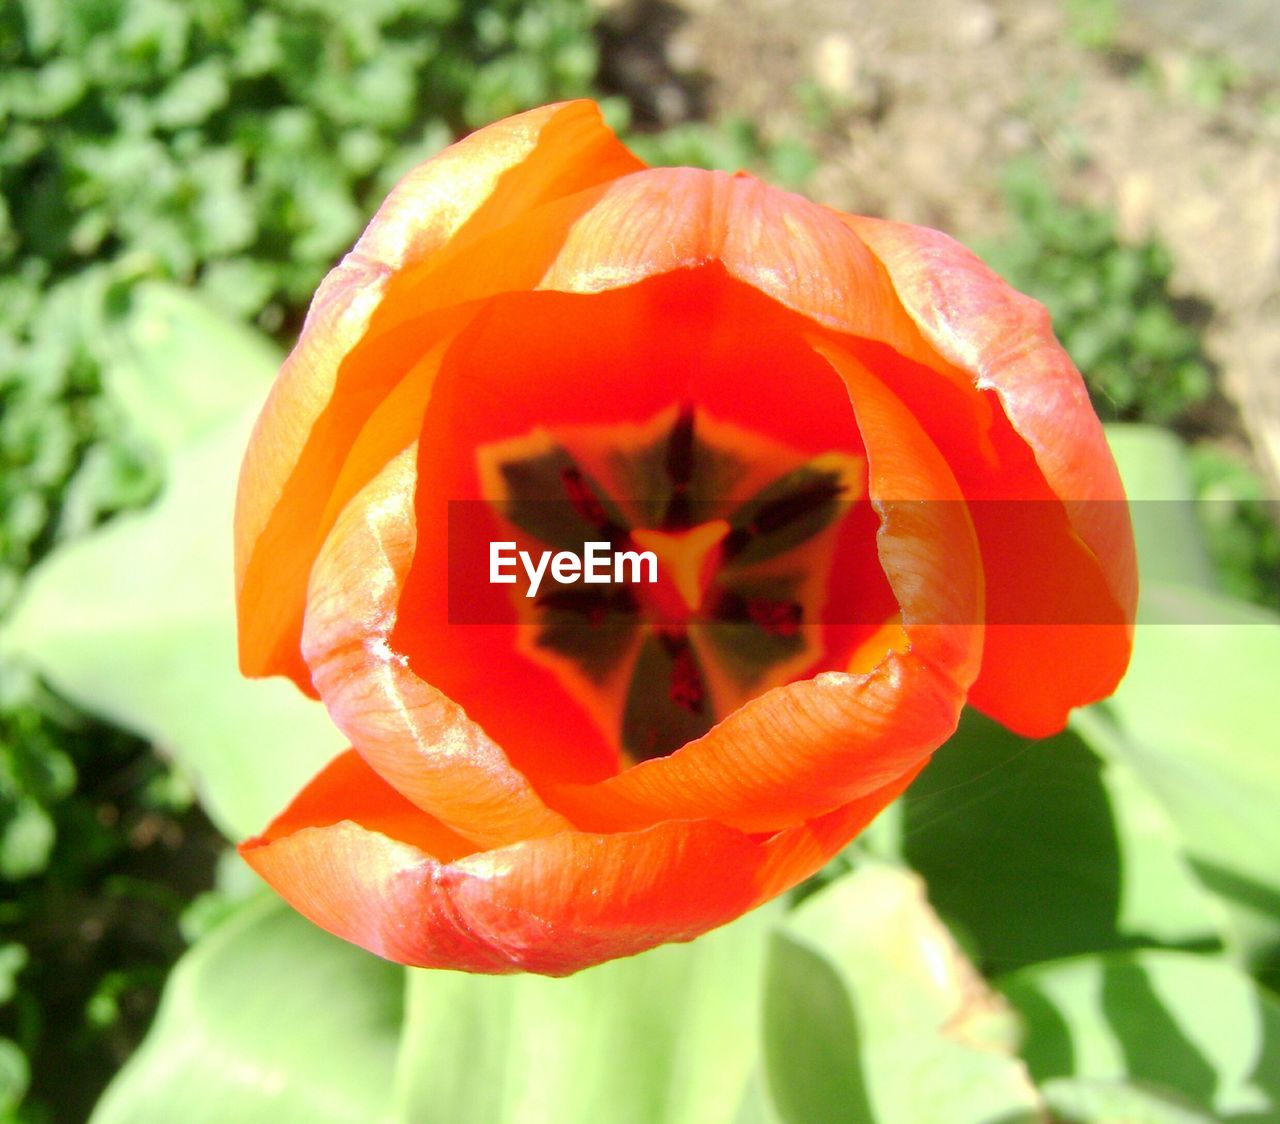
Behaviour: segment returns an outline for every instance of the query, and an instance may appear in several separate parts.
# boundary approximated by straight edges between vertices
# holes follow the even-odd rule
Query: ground
[[[681,0],[678,6],[614,0],[606,18],[632,30],[631,81],[646,86],[656,116],[672,121],[688,116],[740,116],[756,122],[768,139],[802,135],[818,146],[821,162],[807,192],[834,207],[938,226],[968,241],[998,234],[1006,217],[1000,190],[1001,171],[1014,156],[1041,155],[1065,196],[1111,208],[1128,240],[1155,234],[1174,254],[1176,292],[1209,309],[1205,342],[1224,393],[1240,414],[1221,428],[1247,431],[1261,467],[1280,494],[1280,93],[1280,5],[1238,0],[1225,20],[1213,0],[1161,4],[1141,0],[1002,0]]]

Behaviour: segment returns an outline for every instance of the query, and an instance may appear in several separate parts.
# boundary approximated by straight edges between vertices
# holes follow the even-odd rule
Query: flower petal
[[[965,494],[935,444],[900,399],[850,352],[822,339],[810,339],[815,351],[829,362],[847,386],[870,463],[868,491],[882,522],[877,541],[881,560],[901,610],[901,621],[912,651],[967,689],[978,675],[983,644],[985,575],[977,538]]]
[[[353,748],[333,759],[306,786],[255,841],[259,843],[268,843],[309,827],[328,826],[350,819],[369,829],[409,844],[444,861],[475,853],[476,846],[415,806],[373,772]]]
[[[858,832],[905,786],[906,778],[816,822],[761,840],[709,821],[663,823],[642,831],[608,835],[567,832],[489,851],[450,857],[452,836],[402,798],[350,752],[329,765],[263,835],[240,846],[242,857],[287,901],[321,927],[389,959],[411,965],[499,973],[523,970],[558,976],[667,942],[688,940],[729,921],[816,870]],[[335,820],[337,787],[347,789],[349,814]],[[433,832],[442,835],[443,852],[433,850]]]
[[[920,358],[934,357],[915,325],[905,313],[882,266],[834,212],[747,176],[685,168],[653,168],[610,182],[579,215],[538,287],[569,292],[596,292],[636,283],[648,277],[718,262],[734,277],[819,325],[893,344],[900,352]]]
[[[759,900],[754,875],[766,857],[760,845],[744,834],[711,822],[663,824],[643,832],[609,836],[564,832],[450,860],[423,845],[433,827],[402,830],[415,814],[430,822],[374,773],[348,757],[330,765],[265,834],[242,845],[240,854],[293,906],[321,926],[384,957],[406,964],[496,972],[524,970],[559,975],[669,941],[686,940],[742,914]],[[340,821],[333,820],[327,793],[339,776],[350,792],[350,812]],[[312,807],[319,813],[312,823],[306,817]]]
[[[750,176],[688,168],[647,168],[588,186],[517,215],[507,227],[491,229],[397,279],[395,304],[379,321],[383,329],[409,323],[429,309],[533,289],[589,294],[629,287],[652,278],[713,265],[819,327],[887,344],[899,354],[935,367],[963,386],[967,377],[943,361],[902,306],[885,269],[838,213],[764,184]]]
[[[586,99],[535,108],[475,131],[408,173],[394,188],[352,253],[395,270],[421,266],[446,246],[452,251],[551,201],[646,167],[604,124],[597,104]]]
[[[301,336],[274,386],[246,455],[237,504],[236,550],[242,668],[249,674],[287,673],[307,692],[313,688],[297,653],[307,572],[337,512],[375,469],[404,445],[404,426],[416,427],[441,349],[471,316],[463,311],[444,312],[406,332],[381,332],[379,311],[397,288],[399,273],[432,263],[446,248],[452,253],[526,210],[642,167],[603,124],[592,102],[576,102],[540,109],[500,122],[469,136],[410,173],[391,194],[358,243],[318,290]],[[410,371],[418,376],[396,411],[385,407]],[[364,442],[363,456],[349,455],[376,413],[383,419]]]
[[[766,840],[763,845],[768,855],[760,877],[760,901],[764,902],[794,886],[817,872],[871,823],[881,811],[906,790],[928,763],[926,756],[915,766],[890,783],[863,796],[845,806],[793,828],[780,832]]]
[[[411,802],[477,843],[490,845],[564,829],[566,821],[546,807],[522,774],[458,705],[418,677],[387,642],[396,624],[400,593],[413,556],[415,539],[416,446],[410,446],[379,473],[343,510],[312,571],[302,648],[316,685],[335,722],[373,769]]]
[[[881,561],[901,608],[906,651],[889,651],[867,674],[828,673],[772,690],[735,711],[704,736],[666,757],[647,761],[592,786],[562,786],[547,798],[581,826],[604,830],[633,828],[664,819],[709,816],[749,832],[774,831],[830,811],[892,782],[914,769],[954,731],[967,690],[978,670],[982,646],[982,574],[976,538],[956,482],[939,453],[898,400],[852,357],[824,344],[819,350],[846,381],[869,461],[868,491],[882,521],[878,538]]]
[[[1038,303],[1013,290],[963,247],[936,230],[849,216],[846,221],[888,270],[901,301],[928,341],[946,361],[967,372],[973,388],[999,403],[986,433],[987,455],[975,458],[955,448],[955,436],[966,427],[953,410],[930,425],[931,410],[924,398],[899,390],[952,461],[965,494],[976,500],[975,517],[983,544],[990,620],[983,670],[973,689],[973,703],[1022,734],[1041,737],[1062,728],[1069,708],[1109,695],[1128,664],[1137,585],[1133,538],[1122,485],[1080,376],[1054,337],[1047,313]],[[1049,502],[1026,506],[1006,500],[1062,501],[1061,517]]]

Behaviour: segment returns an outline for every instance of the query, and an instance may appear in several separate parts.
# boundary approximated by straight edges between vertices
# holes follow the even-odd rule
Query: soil
[[[612,60],[620,85],[666,125],[685,118],[742,117],[755,122],[766,138],[804,137],[822,157],[807,194],[838,208],[936,226],[968,241],[999,234],[1006,220],[999,176],[1011,157],[1042,155],[1063,196],[1110,208],[1125,239],[1159,236],[1175,258],[1174,288],[1192,305],[1211,308],[1205,342],[1226,396],[1251,439],[1258,461],[1280,497],[1280,137],[1280,6],[1261,0],[1237,0],[1227,21],[1215,0],[1122,0],[977,0],[677,0],[613,0],[606,15],[632,54]]]

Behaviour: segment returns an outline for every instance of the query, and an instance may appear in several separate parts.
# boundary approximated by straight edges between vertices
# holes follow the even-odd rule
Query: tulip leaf
[[[1107,438],[1124,482],[1137,543],[1141,582],[1144,588],[1154,583],[1171,582],[1213,590],[1219,588],[1196,514],[1190,464],[1184,444],[1170,431],[1153,426],[1129,424],[1107,426]]]
[[[767,999],[767,1028],[766,1049],[774,1097],[784,1121],[824,1120],[842,1115],[845,1119],[873,1124],[875,1117],[860,1060],[861,1038],[853,1002],[837,970],[824,956],[784,933],[776,935],[772,944]]]
[[[404,971],[322,932],[270,896],[251,899],[191,949],[175,966],[148,1037],[105,1093],[92,1116],[92,1124],[220,1124],[230,1120],[242,1124],[358,1124],[385,1119],[403,1014]]]
[[[858,1124],[887,1124],[898,1121],[1034,1121],[1043,1117],[1041,1101],[1022,1062],[1011,1052],[1017,1029],[1012,1012],[999,996],[989,991],[926,902],[922,881],[900,868],[866,864],[811,896],[787,917],[773,941],[768,964],[765,1017],[765,1065],[769,1088],[780,1117],[789,1124],[831,1119]]]
[[[240,677],[236,660],[231,525],[238,466],[257,406],[206,434],[174,454],[166,491],[151,509],[120,516],[99,531],[56,550],[31,574],[3,637],[4,647],[31,664],[75,704],[151,739],[191,777],[211,818],[232,838],[258,830],[283,807],[300,786],[345,744],[321,708],[284,680],[251,682]]]
[[[187,290],[158,280],[136,284],[129,292],[127,313],[106,327],[104,377],[109,395],[124,409],[135,428],[169,455],[197,435],[239,414],[248,403],[259,401],[280,365],[281,355],[270,339],[220,314]]]
[[[732,1120],[732,1124],[784,1124],[769,1095],[761,1064],[753,1073],[748,1083],[742,1100]]]
[[[1185,448],[1168,432],[1141,426],[1113,426],[1107,431],[1131,500],[1142,581],[1133,659],[1114,698],[1076,714],[1071,726],[1108,764],[1136,777],[1158,804],[1193,872],[1226,911],[1229,943],[1256,964],[1265,964],[1280,948],[1280,852],[1280,759],[1272,749],[1280,740],[1280,723],[1274,703],[1275,668],[1280,667],[1280,616],[1217,593],[1200,536]]]
[[[901,801],[902,851],[909,863],[926,877],[933,906],[972,941],[985,970],[1003,971],[1041,960],[1149,942],[1196,949],[1219,946],[1224,919],[1183,858],[1181,838],[1162,806],[1123,762],[1101,760],[1075,732],[1037,741],[1021,738],[979,714],[968,712],[955,735],[939,752]]]
[[[1197,588],[1158,585],[1145,588],[1131,667],[1114,698],[1075,717],[1074,727],[1101,753],[1135,773],[1164,808],[1198,877],[1228,908],[1235,936],[1254,963],[1262,962],[1280,946],[1280,830],[1280,755],[1280,720],[1275,704],[1276,669],[1280,666],[1280,616]]]
[[[560,1124],[564,1122],[607,1121],[611,1124],[733,1124],[757,1061],[764,936],[777,911],[768,906],[690,944],[665,946],[558,980],[532,976],[486,977],[439,971],[411,971],[405,1035],[398,1077],[397,1118],[410,1121],[437,1120],[458,1124]]]
[[[1280,1115],[1280,1003],[1240,970],[1217,959],[1164,950],[1145,950],[1084,957],[1029,967],[1002,981],[1002,990],[1022,1014],[1027,1032],[1022,1052],[1038,1082],[1073,1077],[1093,1082],[1135,1082],[1174,1105],[1185,1103],[1216,1121],[1262,1122]],[[1129,1119],[1122,1116],[1102,1116],[1094,1119]]]
[[[1140,1083],[1116,1080],[1092,1080],[1077,1078],[1059,1078],[1044,1083],[1040,1088],[1056,1124],[1091,1124],[1108,1121],[1123,1121],[1135,1124],[1218,1124],[1213,1118],[1168,1090],[1156,1090]]]

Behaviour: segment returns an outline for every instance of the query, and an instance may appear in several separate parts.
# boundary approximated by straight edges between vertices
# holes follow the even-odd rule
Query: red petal
[[[720,262],[732,277],[747,284],[817,324],[891,343],[905,354],[930,354],[914,324],[904,313],[885,271],[836,213],[747,176],[682,168],[654,168],[610,182],[578,215],[538,287],[569,292],[598,292],[636,283],[656,275]]]
[[[812,872],[849,841],[905,784],[907,778],[821,819],[762,840],[709,821],[661,824],[643,831],[609,835],[569,832],[449,860],[452,836],[425,816],[415,825],[410,822],[418,812],[349,753],[330,765],[263,836],[241,845],[243,858],[294,907],[325,929],[389,959],[412,965],[498,973],[525,970],[556,976],[668,942],[688,940],[734,918]],[[435,854],[433,833],[441,834],[446,850]]]
[[[302,646],[317,687],[334,720],[373,769],[414,804],[478,843],[489,845],[561,830],[567,823],[543,804],[525,777],[458,705],[418,677],[390,646],[405,577],[413,557],[415,541],[416,446],[412,446],[386,466],[342,512],[313,569]]]
[[[403,829],[416,810],[349,754],[328,768],[265,835],[241,845],[241,854],[288,902],[320,926],[389,959],[413,965],[493,972],[524,970],[558,975],[667,942],[690,939],[743,913],[760,899],[754,876],[766,857],[760,845],[741,833],[711,822],[663,824],[642,832],[607,836],[565,832],[447,861],[423,845],[441,826],[417,812],[429,826]],[[330,791],[339,779],[350,789],[347,814],[337,822]],[[319,812],[314,822],[307,822],[308,810]]]
[[[328,826],[347,820],[354,821],[369,829],[409,844],[444,861],[474,853],[476,846],[411,803],[374,773],[355,750],[348,750],[327,764],[253,843],[266,844],[306,828]]]
[[[999,405],[995,412],[980,404],[944,411],[937,397],[938,381],[913,380],[903,367],[896,386],[952,462],[965,494],[976,501],[1061,500],[1061,515],[1051,503],[983,502],[975,505],[975,519],[983,545],[989,615],[996,624],[989,630],[982,672],[972,692],[973,702],[1019,732],[1041,737],[1062,728],[1069,708],[1109,695],[1128,664],[1137,587],[1133,537],[1118,474],[1078,372],[1053,336],[1047,313],[1039,304],[1011,289],[967,250],[935,230],[851,216],[846,220],[885,266],[906,309],[937,353],[967,374],[972,386]],[[959,443],[983,412],[989,413],[981,455]]]
[[[446,248],[452,253],[525,211],[642,167],[604,126],[593,103],[577,102],[531,111],[476,132],[412,172],[393,191],[356,246],[318,290],[302,334],[274,386],[247,452],[237,505],[236,548],[242,666],[248,674],[286,673],[308,692],[312,686],[297,652],[307,574],[317,549],[341,507],[415,433],[429,392],[439,351],[471,315],[445,312],[407,332],[384,334],[384,300],[394,304],[401,272],[430,267]],[[412,371],[414,385],[400,390],[400,382]]]
[[[763,845],[768,855],[761,877],[761,901],[767,900],[816,873],[870,824],[883,809],[905,791],[928,763],[927,758],[889,784],[823,816],[772,836]]]

